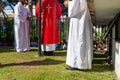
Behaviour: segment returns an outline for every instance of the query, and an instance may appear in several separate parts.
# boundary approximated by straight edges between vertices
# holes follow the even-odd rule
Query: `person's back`
[[[80,69],[91,69],[92,67],[92,25],[91,20],[87,6],[87,1],[85,0],[75,0],[68,2],[70,3],[69,8],[70,12],[69,10],[70,24],[69,33],[68,44],[67,55],[66,60],[66,64],[70,67],[66,68],[69,70]]]

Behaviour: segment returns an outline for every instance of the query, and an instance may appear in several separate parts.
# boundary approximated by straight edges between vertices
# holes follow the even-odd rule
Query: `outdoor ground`
[[[104,58],[94,58],[93,61],[93,68],[90,70],[85,70],[77,71],[79,70],[73,71],[71,71],[64,69],[68,66],[65,64],[66,56],[66,50],[56,50],[55,54],[52,56],[46,56],[34,57],[37,55],[38,51],[36,48],[32,48],[30,52],[24,52],[18,53],[14,52],[14,51],[13,47],[0,46],[0,61],[2,64],[2,66],[0,68],[0,80],[117,80],[115,74],[115,72],[109,69],[109,64],[107,64],[103,63]]]

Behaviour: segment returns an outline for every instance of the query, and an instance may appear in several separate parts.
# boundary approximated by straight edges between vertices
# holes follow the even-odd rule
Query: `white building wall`
[[[120,78],[120,43],[116,42],[115,43],[115,71],[118,77]]]
[[[112,49],[113,47],[112,52],[112,58],[113,58],[112,62],[113,62],[116,74],[120,80],[120,42],[115,41],[115,28],[114,26],[113,32],[113,36]]]

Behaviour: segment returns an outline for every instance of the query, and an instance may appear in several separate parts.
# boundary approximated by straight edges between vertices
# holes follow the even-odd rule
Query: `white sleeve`
[[[24,11],[23,11],[22,7],[18,5],[17,7],[16,5],[15,13],[18,19],[22,22],[24,22],[26,20],[27,16],[26,16]]]
[[[80,18],[83,14],[83,13],[87,7],[86,4],[87,4],[86,0],[72,0],[74,1],[69,1],[69,9],[70,7],[69,12],[69,17],[72,18]]]

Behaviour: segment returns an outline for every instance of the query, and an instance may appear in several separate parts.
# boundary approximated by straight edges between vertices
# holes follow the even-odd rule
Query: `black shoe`
[[[55,51],[44,51],[44,55],[47,56],[52,56],[54,52]]]
[[[0,68],[3,67],[3,66],[0,62]]]
[[[69,70],[80,70],[78,68],[70,67],[70,66],[65,69]]]

